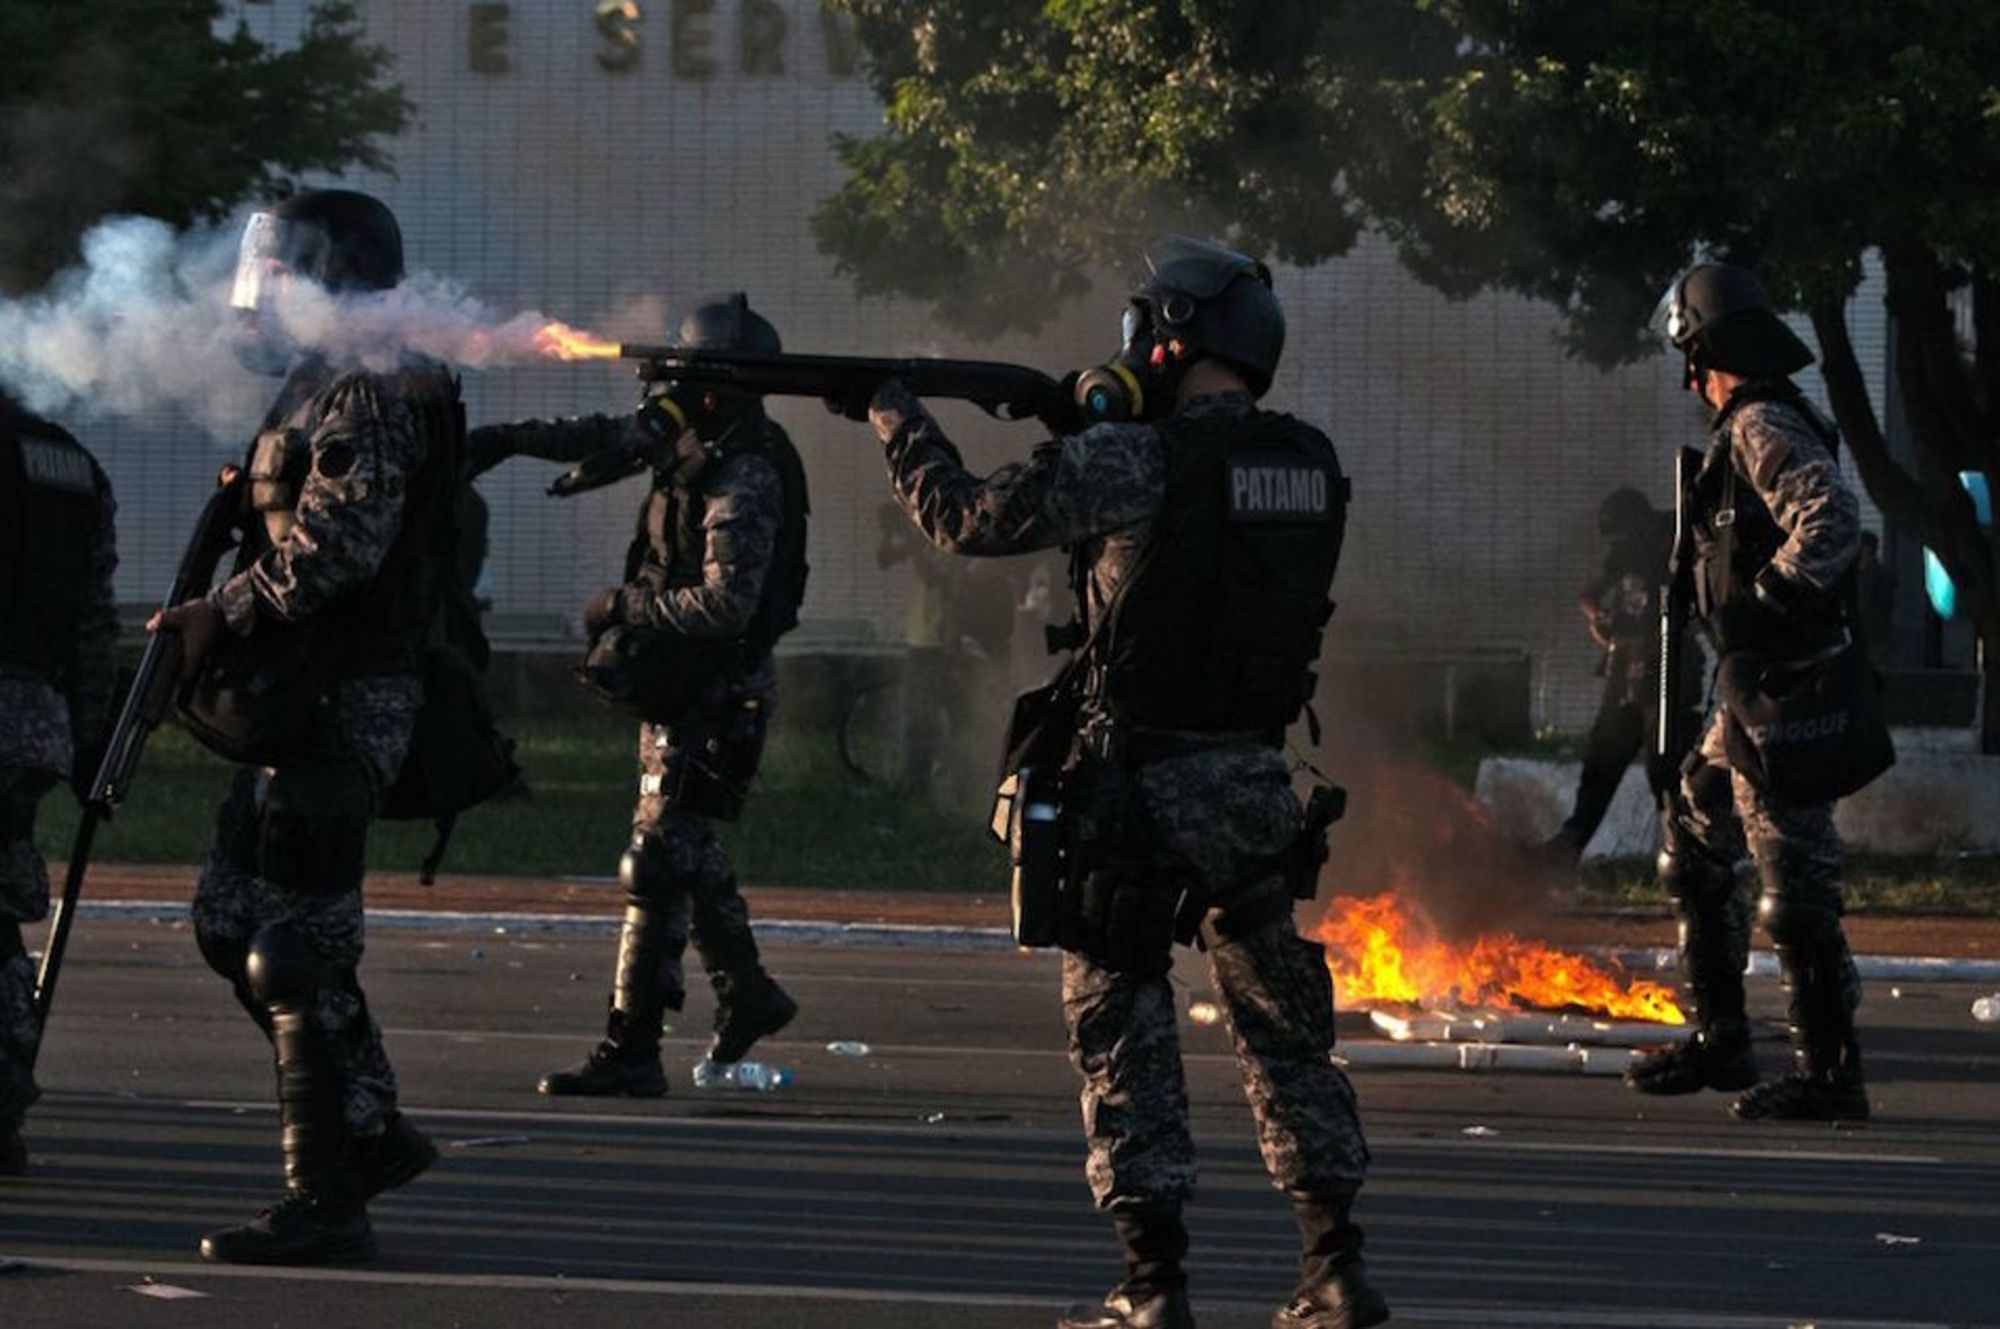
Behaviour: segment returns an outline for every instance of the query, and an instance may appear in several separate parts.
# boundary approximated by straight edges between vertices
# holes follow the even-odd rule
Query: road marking
[[[412,1104],[403,1109],[414,1117],[450,1121],[491,1121],[585,1126],[686,1127],[735,1131],[747,1129],[936,1135],[943,1128],[979,1127],[979,1133],[992,1138],[1069,1143],[1076,1137],[1071,1129],[1003,1127],[959,1115],[931,1125],[885,1120],[772,1115],[713,1117],[548,1110],[454,1108]],[[1637,1145],[1390,1136],[1370,1137],[1375,1146],[1406,1149],[1697,1158],[1729,1162],[1741,1160],[1935,1166],[1946,1160],[1935,1155]],[[273,1113],[277,1109],[269,1102],[161,1098],[111,1100],[219,1111]],[[723,1101],[734,1095],[723,1095],[699,1101]]]
[[[658,1297],[775,1298],[862,1303],[1050,1309],[1064,1304],[1060,1299],[967,1291],[933,1292],[911,1290],[522,1275],[464,1274],[357,1269],[239,1266],[188,1262],[153,1263],[99,1258],[25,1257],[27,1266],[73,1273],[168,1276],[197,1282],[208,1279],[517,1291],[588,1292]],[[1720,1315],[1620,1308],[1615,1310],[1499,1309],[1462,1305],[1431,1305],[1398,1301],[1397,1309],[1403,1319],[1467,1325],[1546,1326],[1550,1329],[1774,1329],[1809,1321],[1818,1329],[1952,1329],[1940,1322],[1833,1319],[1791,1315],[1764,1316]],[[1263,1303],[1203,1300],[1204,1309],[1235,1313],[1269,1310]]]

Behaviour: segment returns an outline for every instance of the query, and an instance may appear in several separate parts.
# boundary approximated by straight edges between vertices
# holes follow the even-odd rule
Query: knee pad
[[[1736,880],[1733,869],[1721,863],[1683,831],[1669,826],[1656,865],[1659,879],[1671,898],[1680,906],[1694,907],[1729,897],[1735,890]]]
[[[661,905],[674,894],[678,882],[669,848],[654,834],[635,835],[620,861],[618,877],[629,904],[643,907]]]
[[[312,945],[305,932],[294,923],[282,922],[265,926],[249,941],[244,972],[251,994],[268,1006],[301,1007],[315,1000],[328,976],[328,965]]]
[[[25,945],[20,923],[14,919],[0,920],[0,964],[9,961],[17,955],[25,953]]]

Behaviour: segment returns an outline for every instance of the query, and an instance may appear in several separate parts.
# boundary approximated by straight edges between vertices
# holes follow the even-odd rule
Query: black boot
[[[1702,889],[1677,891],[1676,906],[1680,914],[1680,946],[1697,1031],[1683,1043],[1658,1049],[1634,1061],[1624,1072],[1624,1082],[1635,1091],[1659,1096],[1684,1095],[1706,1090],[1738,1091],[1757,1083],[1758,1077],[1746,1014],[1743,975],[1748,956],[1748,916],[1732,876],[1701,882]]]
[[[1792,1073],[1755,1086],[1736,1100],[1731,1111],[1744,1121],[1765,1119],[1861,1122],[1869,1119],[1870,1108],[1853,1021],[1853,1008],[1858,1000],[1858,985],[1843,936],[1834,935],[1805,946],[1779,944],[1776,948],[1788,993],[1788,1015],[1795,1060]]]
[[[682,936],[662,908],[629,903],[622,930],[606,1037],[578,1068],[547,1073],[538,1084],[539,1093],[554,1096],[662,1097],[668,1090],[658,1051],[666,1009],[679,1009],[684,997],[677,970]]]
[[[354,1141],[352,1164],[364,1201],[407,1184],[436,1163],[440,1154],[430,1139],[399,1112],[391,1111],[380,1135]]]
[[[1301,1235],[1301,1281],[1289,1304],[1273,1315],[1272,1329],[1363,1329],[1386,1322],[1391,1315],[1385,1297],[1370,1283],[1362,1255],[1363,1233],[1350,1219],[1353,1192],[1342,1195],[1294,1198],[1294,1218]]]
[[[246,1224],[207,1234],[200,1245],[203,1258],[222,1263],[312,1265],[363,1261],[374,1258],[376,1246],[357,1176],[350,1166],[341,1081],[331,1053],[313,1019],[314,993],[294,999],[280,986],[277,1000],[271,1001],[287,1193],[281,1201]]]
[[[716,1064],[732,1064],[741,1060],[759,1039],[782,1031],[798,1013],[797,1003],[759,967],[746,974],[711,974],[717,1000],[714,1035],[707,1056]]]
[[[1074,1304],[1058,1321],[1059,1329],[1192,1329],[1194,1324],[1182,1265],[1189,1241],[1177,1201],[1115,1210],[1112,1222],[1125,1249],[1126,1275],[1097,1305]]]

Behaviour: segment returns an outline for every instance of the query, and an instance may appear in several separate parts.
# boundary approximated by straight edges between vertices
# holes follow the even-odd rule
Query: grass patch
[[[1952,858],[1891,858],[1859,854],[1848,857],[1843,876],[1843,890],[1849,912],[1883,915],[1950,915],[1984,917],[2000,916],[2000,864],[1990,857]],[[1664,916],[1671,911],[1664,892],[1659,886],[1651,863],[1641,859],[1590,864],[1584,868],[1564,902],[1579,907]]]
[[[788,731],[781,723],[774,733],[742,822],[721,828],[721,837],[743,879],[757,884],[834,888],[994,890],[1003,878],[1003,856],[972,811],[939,808],[919,793],[856,780],[841,766],[830,735],[820,731]],[[508,725],[533,796],[488,804],[465,815],[454,834],[447,871],[543,877],[613,872],[628,835],[636,785],[634,728],[606,716],[525,719]],[[129,800],[98,836],[97,858],[108,862],[197,864],[207,853],[216,809],[232,770],[172,727],[153,736]],[[371,830],[368,859],[371,869],[413,870],[432,843],[429,823],[381,823]],[[36,839],[52,862],[66,857],[77,817],[74,802],[59,791],[44,802]]]

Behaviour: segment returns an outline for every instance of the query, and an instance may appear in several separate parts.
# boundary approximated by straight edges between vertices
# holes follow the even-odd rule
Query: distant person
[[[618,866],[626,903],[604,1037],[579,1066],[545,1074],[538,1088],[549,1095],[658,1097],[668,1092],[660,1055],[663,1020],[686,1000],[682,957],[691,939],[716,995],[710,1063],[732,1066],[760,1039],[787,1026],[798,1007],[763,966],[733,867],[716,837],[715,825],[739,816],[760,759],[778,688],[772,648],[796,623],[806,581],[807,492],[803,466],[785,431],[766,415],[762,398],[726,389],[668,385],[634,416],[598,415],[482,427],[471,435],[472,466],[480,471],[511,455],[601,464],[607,480],[648,471],[651,480],[627,554],[623,583],[594,595],[583,614],[591,646],[584,674],[603,698],[639,717],[637,794],[631,837]],[[682,319],[674,345],[690,349],[778,354],[779,334],[738,292],[697,303]]]
[[[28,412],[0,390],[0,1176],[23,1176],[29,1159],[21,1133],[25,1113],[39,1094],[31,1073],[40,1034],[33,1003],[35,976],[21,927],[44,920],[49,909],[49,879],[33,838],[39,804],[48,791],[67,778],[79,791],[88,785],[111,721],[119,628],[111,580],[117,563],[112,486],[92,455],[65,430]]]
[[[1552,861],[1573,867],[1599,827],[1628,768],[1637,757],[1646,756],[1646,776],[1657,803],[1678,776],[1672,764],[1652,757],[1659,712],[1660,639],[1659,597],[1674,539],[1674,514],[1656,510],[1639,491],[1624,487],[1608,494],[1599,507],[1596,529],[1608,546],[1600,572],[1580,593],[1577,604],[1591,638],[1602,652],[1597,672],[1604,681],[1598,709],[1587,739],[1572,813],[1545,847]],[[1692,710],[1699,705],[1698,670],[1686,670],[1683,705]]]

